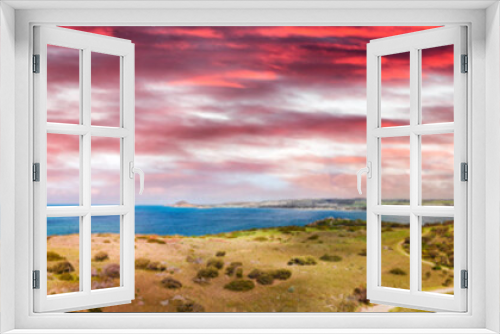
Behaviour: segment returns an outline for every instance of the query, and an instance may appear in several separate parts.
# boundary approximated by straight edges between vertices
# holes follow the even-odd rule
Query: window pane
[[[121,159],[120,150],[120,138],[91,137],[91,163],[92,169],[91,173],[92,193],[92,197],[91,201],[92,205],[100,205],[111,204],[118,205],[121,203],[120,198],[121,185],[120,178]]]
[[[116,56],[92,52],[91,61],[91,121],[92,125],[120,127],[120,57]]]
[[[91,231],[92,235],[91,253],[92,257],[91,260],[92,290],[121,286],[120,284],[120,216],[93,216],[91,219]]]
[[[429,123],[450,122],[454,122],[454,47],[452,45],[421,50],[422,74],[421,93],[422,123]]]
[[[381,113],[381,122],[382,126],[394,126],[409,125],[410,105],[410,52],[400,53],[381,57],[381,99],[380,103]]]
[[[47,45],[47,121],[52,122],[78,124],[80,119],[80,91],[79,87],[80,83],[80,50],[56,46]]]
[[[422,217],[422,265],[422,291],[431,291],[437,293],[453,294],[454,284],[454,218],[432,217]]]
[[[80,217],[58,217],[56,218],[47,218],[47,294],[49,295],[80,291],[79,275],[80,271]]]
[[[80,175],[79,136],[73,135],[47,134],[47,205],[79,205],[80,187]]]
[[[409,205],[410,185],[410,141],[409,137],[391,137],[381,139],[381,197],[382,199],[381,204],[386,205]]]
[[[422,166],[421,176],[422,180],[422,205],[439,205],[454,206],[454,135],[452,134],[440,134],[438,135],[429,135],[421,136],[421,144]]]
[[[385,287],[399,288],[404,289],[409,289],[410,285],[410,220],[408,216],[381,216],[381,243],[382,247],[381,254],[381,285]]]

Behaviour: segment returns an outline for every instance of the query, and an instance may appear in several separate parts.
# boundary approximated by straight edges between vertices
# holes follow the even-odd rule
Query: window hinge
[[[468,56],[464,54],[462,55],[461,56],[461,73],[468,73]]]
[[[466,163],[461,163],[461,181],[468,181],[468,164]]]
[[[40,271],[38,270],[34,270],[32,280],[33,278],[33,283],[32,285],[33,289],[40,289]]]
[[[38,54],[34,54],[33,57],[33,73],[40,73],[40,55]]]
[[[39,182],[40,180],[40,164],[38,163],[34,163],[33,166],[33,176],[32,180],[35,182]]]
[[[468,287],[468,271],[466,270],[461,270],[461,288],[463,289],[467,289]]]

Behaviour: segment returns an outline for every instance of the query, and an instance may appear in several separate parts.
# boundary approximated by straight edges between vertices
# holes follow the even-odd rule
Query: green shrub
[[[315,240],[319,239],[319,235],[315,234],[310,236],[306,239],[311,240]]]
[[[264,271],[262,271],[258,269],[254,269],[248,274],[248,278],[252,279],[256,279],[257,278],[264,273],[262,272]]]
[[[325,254],[319,258],[321,259],[320,260],[328,262],[338,262],[342,261],[342,257],[335,255],[331,255]]]
[[[226,270],[225,274],[229,276],[233,276],[237,268],[242,266],[242,263],[240,262],[232,262],[226,269]]]
[[[66,281],[73,281],[74,279],[73,275],[67,272],[64,273],[59,276],[60,281],[61,280]]]
[[[268,238],[261,236],[257,237],[256,238],[255,236],[254,241],[263,242],[268,240]]]
[[[366,248],[362,249],[358,254],[360,256],[365,256],[366,258],[367,254]]]
[[[437,270],[435,271],[440,270],[443,268],[438,264],[436,265],[431,269],[433,270]]]
[[[249,280],[235,280],[225,285],[224,288],[225,289],[232,291],[238,291],[243,292],[247,291],[252,290],[255,286],[254,282]]]
[[[238,278],[242,278],[243,276],[243,269],[241,268],[237,268],[236,273],[236,277]]]
[[[70,262],[66,261],[64,261],[56,264],[50,268],[49,267],[48,271],[56,274],[60,274],[72,272],[75,270],[73,266]]]
[[[163,240],[154,238],[148,238],[147,243],[154,243],[161,244],[165,244],[167,243]]]
[[[447,287],[452,285],[453,283],[453,279],[449,277],[445,280],[446,281],[442,283],[443,286]]]
[[[298,265],[302,266],[307,265],[315,265],[317,264],[316,260],[312,257],[298,257],[294,258],[293,257],[290,261],[289,259],[288,265]]]
[[[273,284],[274,280],[274,277],[270,274],[265,272],[258,276],[256,280],[259,284],[264,285],[269,285]]]
[[[47,254],[47,261],[56,261],[65,260],[65,257],[62,256],[57,253],[52,251],[48,251]]]
[[[109,259],[109,257],[107,253],[102,251],[94,255],[94,256],[93,260],[97,262],[102,262]]]
[[[207,261],[207,267],[214,267],[220,270],[221,269],[224,267],[224,262],[220,259],[213,258]]]
[[[226,252],[224,251],[217,251],[216,254],[217,257],[224,257],[226,254]]]
[[[166,278],[165,278],[161,281],[161,285],[165,288],[170,289],[178,289],[182,287],[182,283],[174,278],[168,277]]]
[[[141,258],[140,258],[135,260],[135,268],[138,269],[146,269],[148,265],[149,265],[151,261],[149,259]]]
[[[399,268],[394,268],[389,271],[389,272],[394,275],[407,275],[407,273],[403,270]]]
[[[213,278],[218,277],[218,271],[216,268],[212,267],[208,267],[198,271],[197,276],[197,278]]]
[[[292,273],[290,270],[286,269],[278,269],[270,272],[270,273],[273,277],[274,278],[280,280],[285,280],[289,279],[292,275]]]

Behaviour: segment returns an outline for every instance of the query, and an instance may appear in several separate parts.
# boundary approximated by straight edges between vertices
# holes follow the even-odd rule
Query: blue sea
[[[328,217],[366,220],[366,211],[346,211],[283,209],[239,208],[215,208],[211,209],[177,208],[162,206],[136,206],[135,230],[137,234],[177,235],[188,236],[198,236],[258,228],[262,228],[295,225],[303,226],[315,221]],[[79,218],[75,217],[49,218],[47,222],[47,236],[74,234],[79,232]],[[101,217],[92,217],[91,233],[120,233],[119,216],[103,216]]]

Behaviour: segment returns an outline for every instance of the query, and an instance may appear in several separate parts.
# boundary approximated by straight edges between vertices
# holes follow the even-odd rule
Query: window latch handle
[[[142,195],[144,188],[144,172],[139,168],[134,167],[134,163],[132,160],[129,164],[129,177],[134,180],[135,174],[139,174],[140,185],[140,189],[139,194]]]
[[[372,175],[371,163],[369,160],[367,163],[367,167],[360,169],[357,173],[357,187],[359,194],[362,194],[361,185],[361,177],[363,173],[367,173],[367,178],[370,179],[371,179]]]

